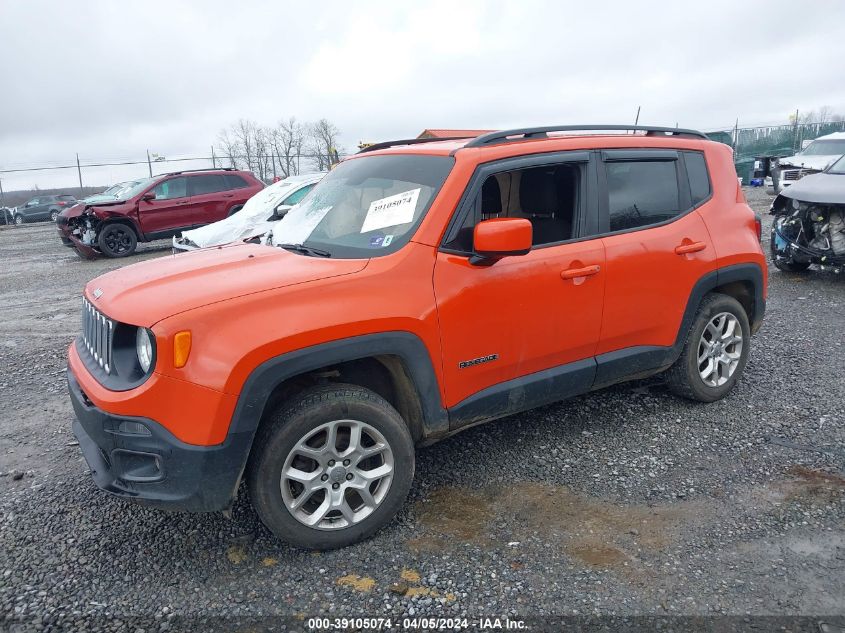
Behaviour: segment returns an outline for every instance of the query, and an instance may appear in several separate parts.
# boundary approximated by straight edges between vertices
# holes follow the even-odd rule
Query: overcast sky
[[[583,122],[633,122],[638,104],[642,106],[641,123],[712,129],[731,126],[739,116],[740,126],[785,122],[790,112],[828,105],[844,113],[845,3],[839,2],[567,2],[560,1],[332,2],[201,2],[0,0],[0,169],[74,162],[77,151],[83,162],[142,159],[147,149],[168,156],[207,155],[221,128],[243,117],[268,125],[290,115],[306,121],[326,117],[341,129],[343,147],[353,149],[357,142],[413,137],[426,127],[491,128]],[[0,174],[5,189],[75,185],[76,172]],[[145,173],[141,171],[86,170],[86,185]]]

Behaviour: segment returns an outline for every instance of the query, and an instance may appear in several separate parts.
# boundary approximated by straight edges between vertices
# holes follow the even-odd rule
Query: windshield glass
[[[127,188],[122,190],[115,194],[115,199],[120,200],[126,200],[131,198],[138,194],[155,181],[152,179],[144,179]]]
[[[840,175],[845,174],[845,156],[841,156],[837,161],[833,163],[827,171],[827,173],[836,174]]]
[[[292,208],[274,228],[270,240],[271,245],[300,244],[327,252],[333,257],[348,258],[374,257],[394,252],[407,243],[454,165],[454,159],[447,156],[404,155],[362,157],[343,162],[332,171],[296,206]]]
[[[840,155],[845,154],[845,139],[839,140],[818,140],[811,143],[802,153],[804,155]]]

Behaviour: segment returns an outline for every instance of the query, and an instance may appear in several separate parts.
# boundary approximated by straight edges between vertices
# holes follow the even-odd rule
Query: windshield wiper
[[[302,244],[292,244],[285,243],[277,245],[286,250],[300,253],[311,256],[327,257],[331,257],[331,253],[327,251],[305,246]]]

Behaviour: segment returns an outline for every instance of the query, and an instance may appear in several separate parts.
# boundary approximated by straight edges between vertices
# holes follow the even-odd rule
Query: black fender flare
[[[228,432],[226,442],[242,453],[230,457],[240,462],[239,480],[246,466],[253,440],[269,399],[275,388],[287,379],[333,364],[376,356],[392,355],[400,358],[418,395],[423,418],[422,438],[446,434],[449,425],[447,412],[443,407],[436,375],[429,351],[419,337],[409,332],[396,331],[358,336],[329,342],[296,350],[268,359],[253,369],[243,386],[237,401]]]

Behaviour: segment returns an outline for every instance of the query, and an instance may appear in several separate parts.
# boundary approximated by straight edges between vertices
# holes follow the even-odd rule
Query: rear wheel
[[[123,224],[116,223],[107,225],[101,229],[97,239],[98,247],[101,252],[108,257],[116,258],[129,256],[135,251],[137,244],[137,237],[133,229],[128,226]]]
[[[345,546],[367,538],[391,520],[402,506],[410,488],[414,472],[414,444],[408,428],[396,410],[386,401],[372,391],[352,385],[337,384],[309,389],[281,408],[265,423],[255,440],[256,452],[251,459],[248,471],[248,483],[252,502],[263,523],[278,537],[300,547],[311,549],[330,549]]]
[[[51,221],[56,222],[57,219],[59,215],[59,213],[57,210],[53,210],[52,212],[51,210],[50,217]]]
[[[667,380],[670,390],[676,394],[696,401],[711,402],[722,398],[731,390],[742,373],[748,357],[750,344],[750,328],[744,308],[734,298],[718,293],[705,296],[697,313],[680,356],[667,373]]]
[[[238,205],[231,208],[226,217],[230,217],[240,211],[243,207],[243,205]]]

